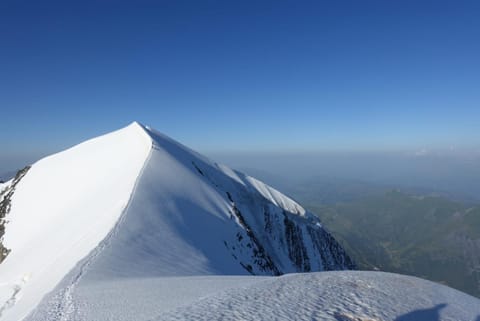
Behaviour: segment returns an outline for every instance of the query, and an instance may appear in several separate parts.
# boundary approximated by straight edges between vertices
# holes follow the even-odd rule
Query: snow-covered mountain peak
[[[7,186],[0,199],[8,210],[2,243],[9,252],[7,257],[0,265],[0,320],[21,320],[49,293],[44,302],[56,301],[52,305],[63,311],[70,309],[70,291],[81,283],[102,280],[199,275],[277,275],[285,273],[354,268],[353,263],[333,238],[322,228],[318,219],[304,210],[299,204],[258,180],[214,162],[163,134],[136,121],[122,129],[100,136],[38,161],[12,185]]]

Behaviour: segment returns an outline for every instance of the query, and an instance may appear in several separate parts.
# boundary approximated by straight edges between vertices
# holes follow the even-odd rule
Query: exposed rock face
[[[4,190],[0,191],[0,264],[4,260],[10,251],[9,249],[5,248],[2,243],[3,237],[5,232],[6,216],[9,212],[11,207],[11,198],[15,191],[16,186],[25,175],[30,168],[30,166],[23,168],[22,170],[18,171],[10,185],[5,188]]]
[[[276,205],[272,201],[247,188],[238,188],[234,191],[224,192],[231,203],[230,216],[239,226],[235,241],[225,241],[225,245],[230,251],[232,256],[251,274],[268,275],[280,275],[286,273],[320,271],[346,269],[356,269],[356,265],[339,244],[322,226],[318,218],[307,212],[300,214],[304,210],[299,207],[290,211]],[[194,164],[195,170],[202,176],[206,177],[210,184],[214,185],[217,190],[226,185],[223,181],[217,182],[212,179],[213,175],[209,175],[210,167],[203,168],[200,164]]]

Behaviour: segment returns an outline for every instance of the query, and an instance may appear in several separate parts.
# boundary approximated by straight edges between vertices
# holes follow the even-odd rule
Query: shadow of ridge
[[[422,309],[416,310],[400,316],[395,319],[395,321],[440,321],[440,310],[446,307],[448,305],[444,303],[442,303],[428,309]]]

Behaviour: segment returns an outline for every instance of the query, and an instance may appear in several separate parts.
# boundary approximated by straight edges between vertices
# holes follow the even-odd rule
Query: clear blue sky
[[[34,1],[6,0],[0,2],[0,88],[1,132],[0,151],[3,157],[61,149],[102,133],[121,127],[135,120],[148,124],[198,150],[373,150],[460,146],[477,149],[480,145],[480,1],[426,1],[416,0],[388,1],[130,1]]]

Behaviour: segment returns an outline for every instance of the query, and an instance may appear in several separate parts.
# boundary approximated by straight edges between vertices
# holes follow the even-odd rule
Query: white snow
[[[301,206],[294,201],[284,195],[278,191],[262,182],[252,177],[247,176],[246,179],[251,186],[257,191],[261,194],[267,199],[271,200],[273,204],[290,212],[298,214],[304,216],[306,212]]]
[[[417,278],[381,272],[335,271],[287,275],[251,284],[250,286],[234,288],[194,302],[188,305],[164,312],[157,317],[155,321],[174,320],[220,320],[224,321],[233,320],[306,320],[365,321],[439,321],[447,320],[463,321],[475,321],[480,319],[480,300],[445,286]]]
[[[478,321],[480,317],[480,300],[445,286],[417,278],[394,274],[378,272],[335,271],[300,274],[291,274],[279,277],[225,276],[131,278],[85,283],[81,284],[76,290],[74,297],[77,309],[74,314],[69,315],[69,321],[114,321],[169,321],[194,320],[198,321],[273,320],[297,320],[370,321]],[[28,320],[33,321],[57,320],[48,314],[48,305],[40,307]]]
[[[248,274],[239,264],[233,260],[222,240],[227,240],[232,237],[232,230],[237,227],[224,215],[228,210],[229,203],[205,179],[201,179],[192,164],[192,155],[176,143],[161,139],[162,145],[154,147],[142,173],[128,209],[119,226],[121,233],[116,233],[108,240],[108,244],[82,277],[84,279],[99,279],[140,276],[144,277],[219,274]],[[157,142],[162,138],[157,137]]]
[[[141,320],[153,320],[167,311],[189,305],[200,299],[234,288],[243,287],[269,278],[267,277],[237,276],[192,276],[190,277],[131,278],[118,279],[108,282],[94,282],[80,285],[75,293],[75,301],[79,311],[69,320],[116,320],[120,321]],[[40,312],[34,317],[30,320],[42,321]]]
[[[0,192],[4,190],[4,189],[8,187],[12,180],[9,180],[9,181],[2,183],[0,183]]]
[[[35,306],[45,294],[52,290],[59,281],[108,234],[117,221],[128,202],[133,186],[151,149],[151,141],[140,129],[138,124],[134,123],[123,129],[85,142],[70,149],[43,159],[34,164],[27,174],[17,186],[11,201],[12,205],[4,238],[4,244],[11,252],[0,266],[0,314],[3,320],[21,320]]]
[[[256,220],[263,220],[263,199],[280,207],[270,206],[271,211],[285,210],[300,214],[305,213],[304,209],[281,193],[254,179],[231,170],[224,166],[219,166],[154,130],[146,130],[153,140],[153,149],[146,163],[128,208],[117,228],[120,232],[114,233],[108,238],[106,246],[102,247],[102,253],[88,263],[88,269],[80,273],[83,281],[131,277],[145,277],[199,275],[243,275],[250,274],[239,263],[238,259],[247,264],[251,264],[256,274],[271,274],[257,269],[252,262],[251,250],[238,248],[236,237],[238,232],[244,232],[236,221],[231,218],[232,205],[226,194],[227,190],[237,202],[243,214],[253,225]],[[276,258],[288,273],[296,271],[281,244],[275,244],[279,247],[268,252],[277,254]]]

